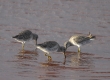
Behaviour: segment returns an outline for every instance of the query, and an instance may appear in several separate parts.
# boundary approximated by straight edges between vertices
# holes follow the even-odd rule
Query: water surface
[[[110,0],[14,0],[0,0],[0,80],[110,80],[110,46],[110,34]],[[77,47],[74,46],[69,48],[68,49],[66,53],[67,57],[66,62],[64,62],[64,57],[62,53],[57,53],[57,52],[49,54],[52,56],[52,61],[48,61],[43,52],[39,50],[35,51],[35,45],[34,41],[29,41],[31,42],[26,43],[25,50],[26,51],[24,55],[22,55],[21,50],[21,44],[15,41],[12,37],[13,36],[26,29],[28,29],[35,33],[39,35],[38,43],[41,43],[45,41],[52,40],[57,41],[61,46],[66,41],[73,35],[78,34],[82,35],[86,35],[90,32],[97,37],[96,40],[89,44],[82,47],[81,48],[82,52],[80,57],[81,57],[79,60],[77,52]]]

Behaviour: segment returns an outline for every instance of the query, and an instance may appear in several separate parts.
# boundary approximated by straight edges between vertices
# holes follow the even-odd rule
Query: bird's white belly
[[[79,47],[82,45],[77,43],[75,41],[73,44]]]
[[[58,51],[58,46],[56,46],[52,48],[43,48],[39,46],[36,47],[46,53]]]
[[[46,53],[49,53],[48,50],[39,46],[36,47]]]
[[[21,43],[25,43],[26,42],[21,40],[15,39],[16,41]]]
[[[72,40],[74,39],[70,39],[70,42],[74,45],[78,46],[79,47],[82,45],[80,44],[79,44],[74,41]]]

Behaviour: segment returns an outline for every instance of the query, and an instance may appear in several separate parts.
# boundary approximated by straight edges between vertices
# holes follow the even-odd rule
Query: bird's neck
[[[35,34],[31,35],[33,36],[33,40],[35,41],[35,44],[37,44],[37,40],[38,36]]]
[[[61,46],[59,46],[58,52],[64,52],[65,51],[65,47]]]

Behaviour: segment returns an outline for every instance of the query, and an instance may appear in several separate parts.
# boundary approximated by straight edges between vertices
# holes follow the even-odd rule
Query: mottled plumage
[[[83,45],[87,44],[88,43],[92,40],[95,39],[95,36],[92,36],[89,32],[89,35],[87,36],[80,36],[82,35],[76,36],[78,35],[73,36],[68,40],[70,41],[65,42],[64,46],[65,46],[66,49],[71,46],[75,46],[74,45],[78,47],[78,52],[80,52],[80,46]]]
[[[49,54],[50,51],[63,52],[64,54],[65,59],[66,58],[65,53],[65,47],[59,45],[57,42],[53,41],[48,41],[46,42],[45,42],[41,44],[37,44],[36,47],[46,53],[45,56],[46,54],[49,58],[50,57]]]
[[[37,44],[38,35],[33,33],[29,30],[25,30],[23,31],[17,35],[12,37],[13,38],[17,41],[22,43],[22,49],[24,49],[24,45],[26,41],[33,40],[35,40]]]
[[[32,39],[32,32],[28,30],[24,30],[26,31],[23,31],[17,35],[12,37],[14,38],[21,41],[22,39],[22,41],[26,41]]]

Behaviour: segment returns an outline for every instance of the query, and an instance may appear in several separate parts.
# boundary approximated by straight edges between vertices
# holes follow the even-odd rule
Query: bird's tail
[[[11,37],[13,38],[17,38],[19,36],[17,35],[15,36]]]
[[[93,40],[97,37],[95,36],[94,36],[89,32],[88,38],[89,36],[90,40]]]

